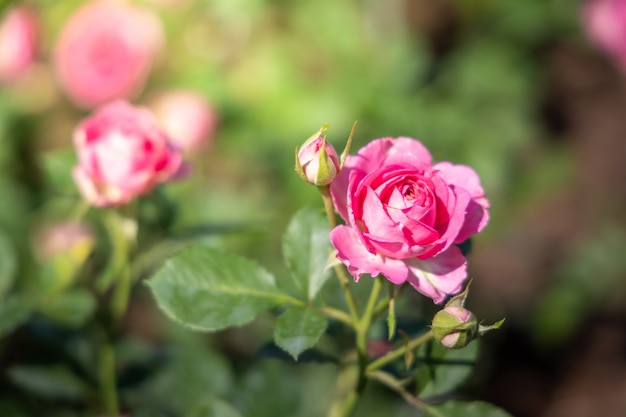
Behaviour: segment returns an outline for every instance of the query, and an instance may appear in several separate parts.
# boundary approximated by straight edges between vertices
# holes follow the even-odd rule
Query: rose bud
[[[36,49],[36,29],[35,18],[32,12],[28,9],[24,7],[15,7],[7,12],[0,24],[0,82],[6,83],[12,81],[21,75],[34,60]]]
[[[295,169],[302,179],[311,184],[317,186],[325,186],[329,184],[333,181],[340,169],[340,165],[339,158],[334,147],[326,142],[326,133],[327,127],[322,127],[319,131],[308,139],[299,151],[296,147],[296,162]]]
[[[435,340],[445,347],[451,349],[459,349],[466,346],[476,337],[478,329],[478,324],[475,315],[467,309],[460,307],[447,307],[437,312],[433,319],[431,327]]]
[[[63,90],[76,105],[85,108],[91,108],[112,100],[122,98],[132,98],[142,90],[151,69],[155,56],[163,44],[162,28],[156,16],[146,10],[123,1],[107,0],[98,0],[88,2],[72,15],[62,31],[56,45],[54,62],[58,80]]]
[[[160,93],[149,100],[149,105],[174,144],[184,151],[190,152],[202,149],[209,145],[217,126],[217,114],[204,97],[196,92],[183,90],[174,90]]]
[[[178,177],[185,168],[180,151],[171,144],[167,135],[161,128],[156,119],[147,109],[133,106],[123,101],[116,101],[104,106],[89,117],[81,122],[74,134],[74,143],[78,156],[78,165],[74,168],[73,176],[83,197],[94,206],[105,207],[126,204],[134,198],[148,192],[157,185]]]

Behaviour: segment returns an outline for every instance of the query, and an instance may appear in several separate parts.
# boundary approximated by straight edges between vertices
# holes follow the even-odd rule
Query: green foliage
[[[464,348],[460,349],[447,349],[437,343],[430,343],[421,347],[418,352],[417,372],[418,390],[420,398],[431,397],[449,393],[465,381],[470,374],[475,363],[478,353],[479,341],[475,340]]]
[[[330,230],[328,223],[322,213],[310,208],[305,208],[298,212],[292,219],[283,238],[283,249],[284,257],[296,285],[304,294],[305,298],[314,299],[331,274],[327,266],[330,250],[329,236]]]
[[[16,254],[14,249],[12,243],[6,235],[0,231],[0,300],[1,300],[14,283],[17,271],[17,263]]]
[[[0,301],[0,337],[5,336],[24,323],[29,317],[33,309],[31,305],[31,300],[25,297],[17,295],[12,295]]]
[[[28,366],[14,366],[8,370],[9,379],[18,386],[39,396],[49,399],[79,400],[85,397],[87,387],[83,384],[81,380],[72,373],[65,367],[56,367]]]
[[[292,306],[288,308],[276,321],[274,335],[275,343],[285,350],[297,360],[299,355],[306,349],[314,346],[326,329],[327,325],[327,321],[322,315],[312,308]]]
[[[432,407],[432,409],[427,411],[426,417],[512,417],[509,413],[491,404],[477,401],[473,402],[455,401],[448,401],[448,402]]]
[[[275,286],[274,277],[255,263],[238,255],[223,253],[217,250],[203,247],[191,247],[183,250],[166,261],[163,265],[148,282],[156,298],[158,305],[169,317],[194,330],[213,331],[232,326],[240,326],[249,322],[263,312],[289,301],[289,297]]]

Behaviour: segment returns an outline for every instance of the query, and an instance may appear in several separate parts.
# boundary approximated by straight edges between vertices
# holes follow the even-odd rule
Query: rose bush
[[[117,101],[106,105],[80,124],[74,134],[74,143],[78,156],[78,164],[73,171],[74,178],[84,198],[93,205],[102,207],[125,204],[137,196],[147,193],[156,185],[167,181],[178,175],[184,168],[181,153],[169,141],[168,137],[160,127],[154,116],[147,109],[134,107],[123,101]]]
[[[121,98],[130,98],[141,91],[152,67],[153,61],[162,44],[162,28],[156,16],[146,10],[121,1],[109,0],[98,0],[87,3],[72,16],[63,29],[56,46],[55,57],[55,68],[60,85],[72,101],[80,107],[91,108],[111,100]]]
[[[418,141],[409,137],[375,139],[353,156],[348,157],[343,168],[331,185],[331,194],[337,210],[346,223],[333,229],[330,238],[339,258],[357,281],[361,274],[376,276],[381,274],[394,284],[408,282],[417,290],[439,304],[449,295],[459,292],[467,275],[465,257],[456,245],[483,229],[489,220],[488,209],[489,205],[477,175],[471,167],[443,162],[433,165],[430,152]]]

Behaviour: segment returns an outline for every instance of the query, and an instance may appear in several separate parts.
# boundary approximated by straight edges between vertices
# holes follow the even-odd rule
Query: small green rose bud
[[[296,147],[296,162],[295,169],[302,179],[311,184],[317,186],[325,186],[329,184],[333,181],[340,169],[340,165],[339,158],[335,149],[331,145],[326,142],[326,134],[327,127],[324,126],[304,143],[299,151]]]
[[[434,316],[431,327],[435,340],[445,347],[451,349],[459,349],[466,346],[476,337],[478,329],[478,323],[474,314],[463,307],[451,306],[441,310]]]

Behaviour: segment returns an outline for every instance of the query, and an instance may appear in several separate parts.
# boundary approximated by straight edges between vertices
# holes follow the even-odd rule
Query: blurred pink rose
[[[91,116],[81,122],[74,134],[74,142],[78,156],[78,163],[73,172],[74,178],[84,198],[93,205],[102,207],[126,204],[135,197],[149,192],[156,185],[172,179],[184,168],[181,153],[174,148],[154,117],[147,109],[134,107],[123,101],[116,101],[102,107]]]
[[[162,32],[159,20],[150,12],[122,1],[110,0],[98,0],[88,2],[73,15],[66,24],[58,40],[55,53],[55,63],[57,75],[61,86],[72,101],[80,107],[91,108],[117,98],[131,98],[142,90],[151,69],[153,61],[162,44]]]
[[[612,56],[622,65],[626,65],[626,0],[590,0],[583,6],[583,21],[586,29],[591,40],[606,52]]]
[[[381,274],[394,284],[401,284],[407,281],[418,291],[440,304],[448,295],[459,292],[466,277],[466,261],[460,249],[454,245],[462,242],[485,227],[489,219],[488,210],[489,205],[477,175],[470,167],[444,162],[434,165],[427,149],[417,140],[402,137],[376,139],[360,150],[357,155],[348,157],[344,166],[331,186],[331,192],[336,209],[347,224],[331,230],[331,242],[338,252],[337,256],[357,280],[364,272],[373,276]]]
[[[8,11],[0,24],[0,82],[10,82],[22,74],[35,58],[36,46],[36,25],[35,18],[32,12],[25,7],[16,7]]]
[[[150,107],[173,142],[181,149],[185,151],[200,150],[209,144],[215,132],[217,125],[217,114],[204,97],[196,92],[183,90],[174,90],[160,93],[150,101]]]

